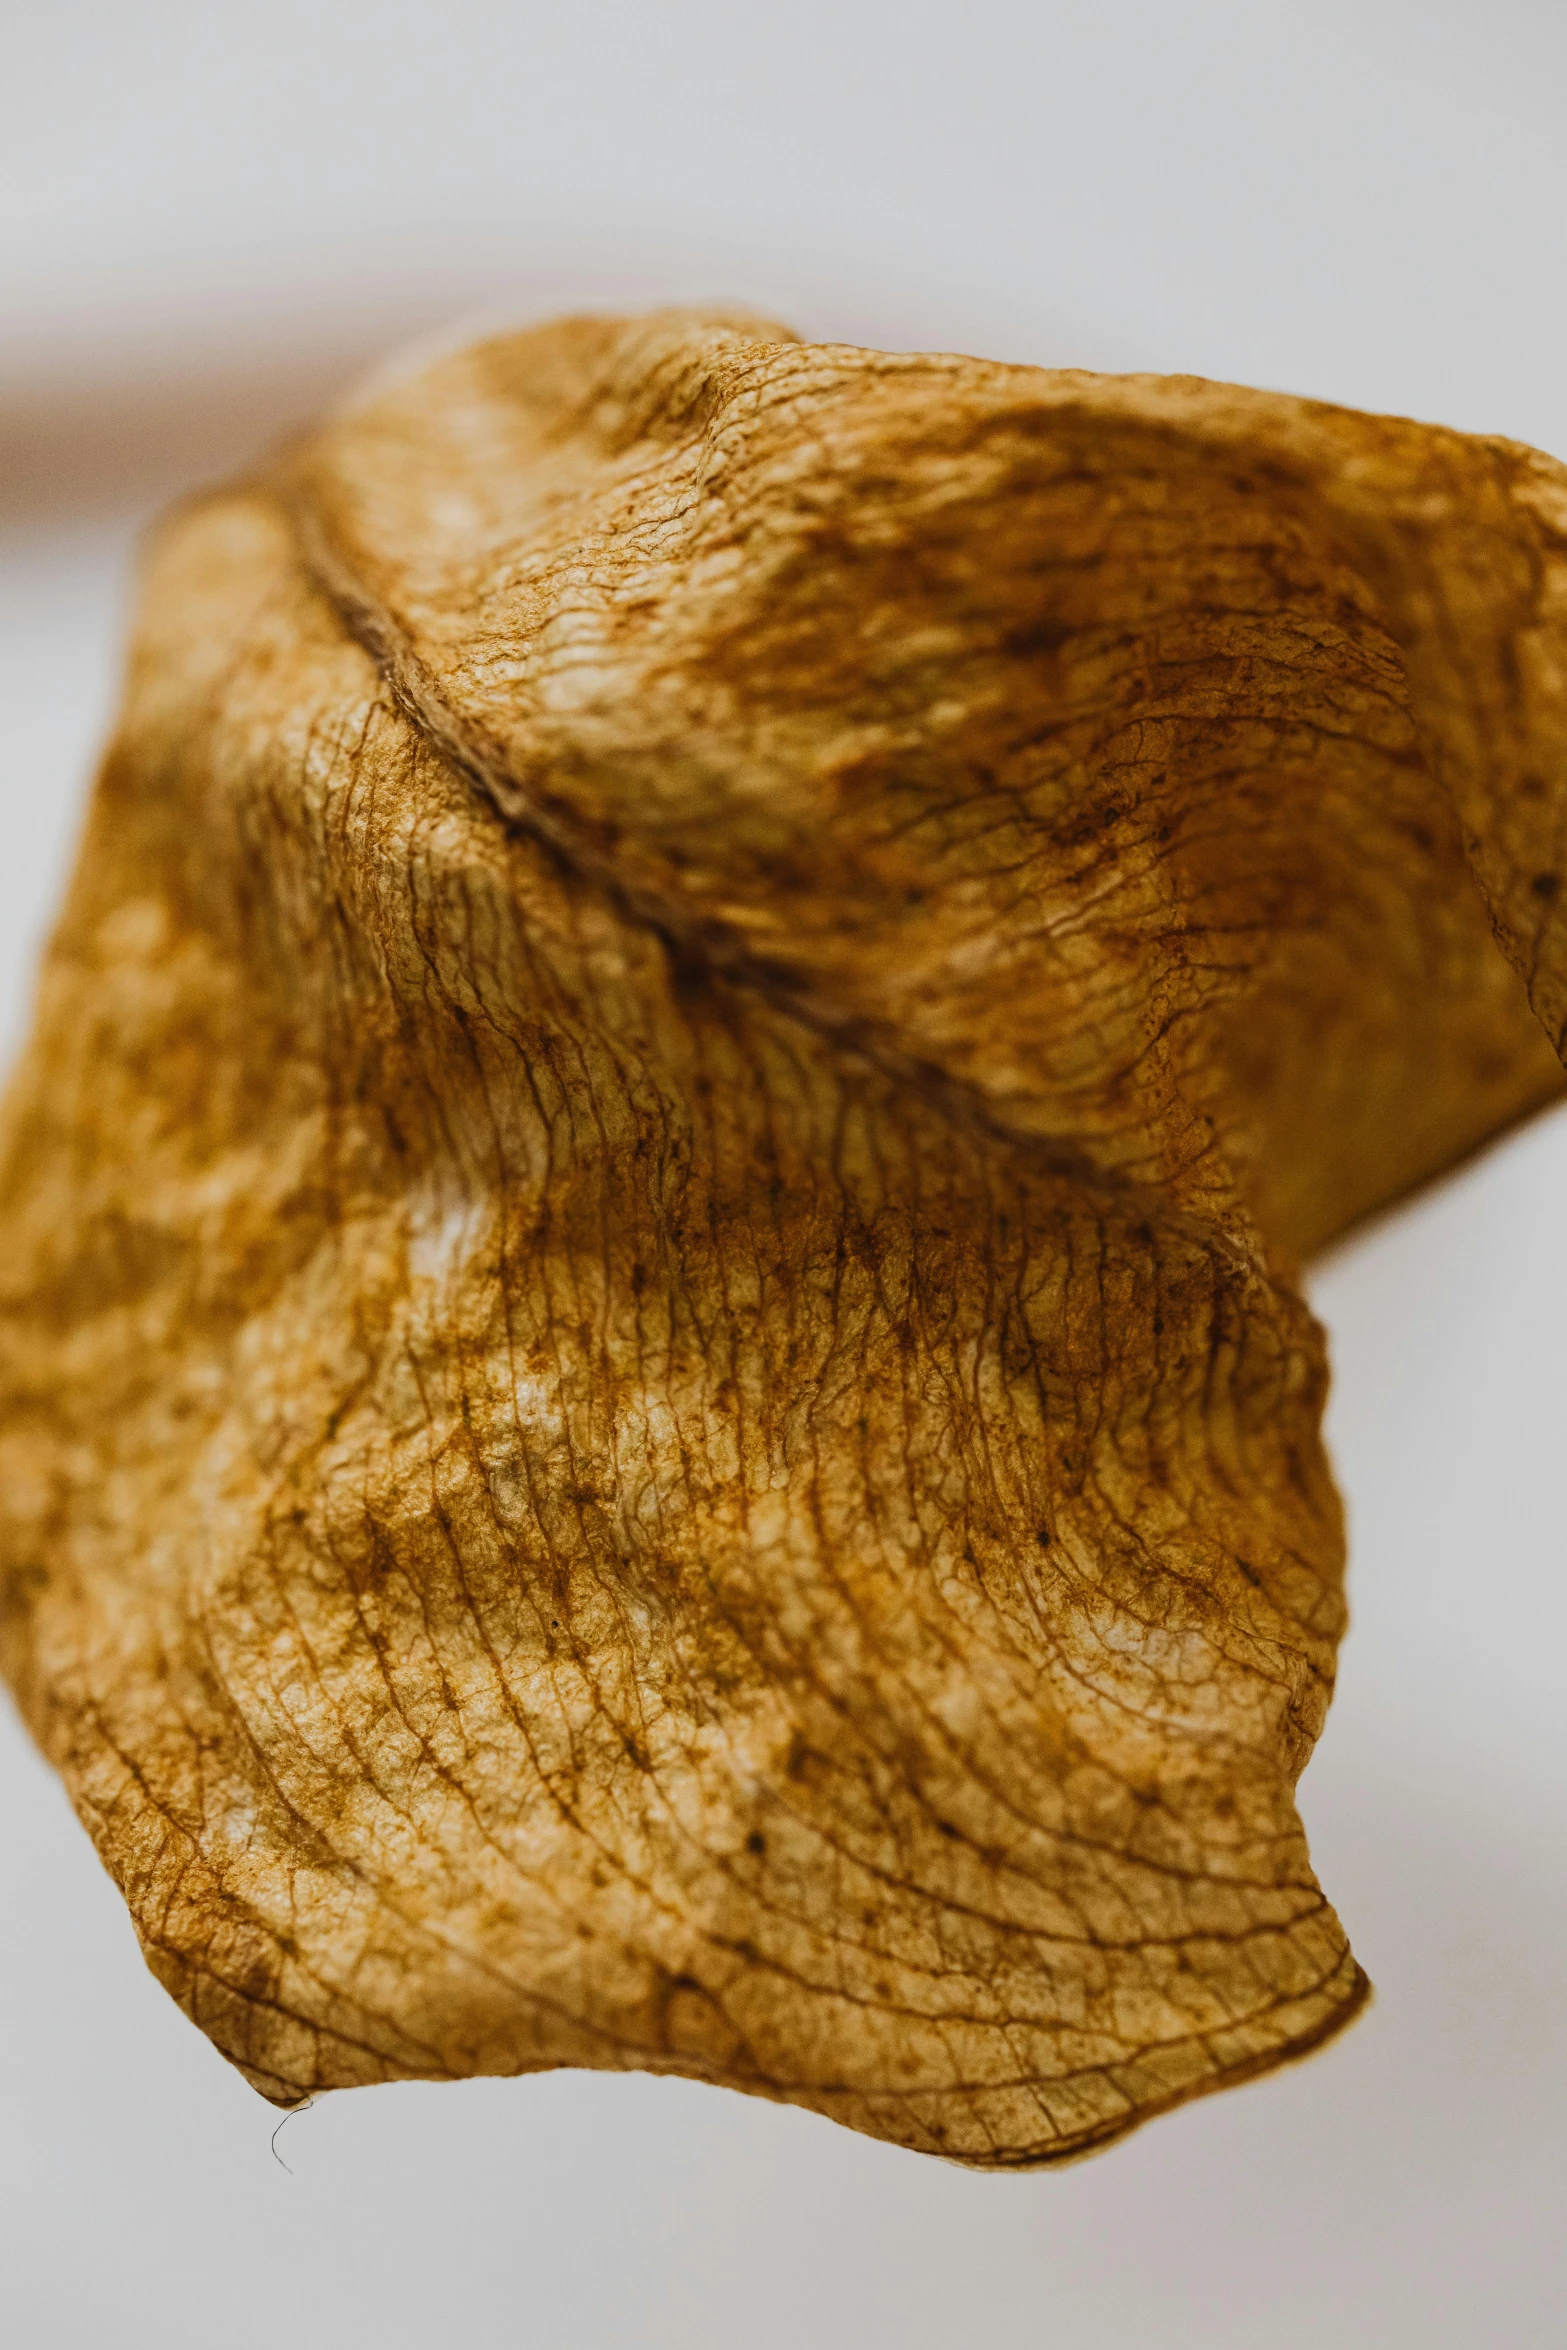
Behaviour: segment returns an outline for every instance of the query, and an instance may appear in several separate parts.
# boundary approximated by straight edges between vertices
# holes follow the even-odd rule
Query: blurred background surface
[[[0,26],[0,1042],[11,1052],[114,695],[136,532],[155,506],[284,433],[389,347],[461,316],[737,296],[821,336],[1087,366],[1197,371],[1518,435],[1567,456],[1567,12],[1550,0],[1024,0],[796,0],[788,10],[707,1],[279,0],[256,12],[176,0],[2,0]],[[37,2350],[462,2343],[465,2350],[945,2350],[955,2339],[1101,2350],[1558,2350],[1567,2337],[1561,2210],[1567,2169],[1567,1601],[1561,1499],[1567,1120],[1557,1114],[1318,1271],[1338,1372],[1331,1427],[1352,1515],[1354,1620],[1335,1710],[1301,1793],[1318,1869],[1379,1989],[1369,2018],[1315,2061],[1167,2119],[1103,2158],[1058,2175],[978,2179],[750,2101],[680,2083],[573,2075],[337,2096],[285,2126],[219,2061],[143,1972],[121,1904],[12,1716],[0,1715],[0,2326]]]

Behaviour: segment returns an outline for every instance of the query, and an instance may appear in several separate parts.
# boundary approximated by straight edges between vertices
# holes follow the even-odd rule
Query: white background
[[[464,308],[738,295],[813,332],[1054,362],[1196,370],[1513,433],[1567,453],[1567,9],[1548,0],[1096,0],[794,0],[787,6],[572,0],[272,0],[262,7],[6,0],[0,14],[0,1022],[9,1052],[113,693],[132,533],[149,503],[281,426],[382,345]],[[940,2350],[996,2342],[1077,2350],[1558,2350],[1567,2339],[1567,1728],[1562,1508],[1567,1122],[1555,1115],[1321,1270],[1315,1289],[1338,1365],[1331,1427],[1352,1512],[1354,1624],[1330,1726],[1301,1791],[1318,1868],[1379,1988],[1369,2018],[1310,2064],[1168,2118],[1104,2157],[1059,2175],[978,2178],[734,2096],[673,2082],[571,2075],[335,2096],[271,2137],[276,2121],[144,1975],[121,1904],[19,1728],[0,1717],[0,2327],[29,2350],[459,2344],[470,2350]]]

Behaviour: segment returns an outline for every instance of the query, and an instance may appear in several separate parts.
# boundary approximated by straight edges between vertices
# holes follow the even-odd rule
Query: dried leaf
[[[751,318],[574,321],[480,345],[379,390],[268,473],[176,515],[154,550],[127,698],[6,1120],[0,1410],[6,1670],[128,1901],[154,1971],[218,2047],[276,2102],[347,2083],[584,2065],[684,2072],[804,2105],[896,2142],[996,2167],[1055,2160],[1318,2044],[1356,2012],[1366,1985],[1310,1869],[1293,1789],[1324,1718],[1342,1623],[1340,1513],[1319,1440],[1324,1349],[1293,1282],[1301,1257],[1560,1092],[1567,975],[1559,881],[1567,646],[1567,473],[1521,447],[1190,380],[1114,379],[805,345]]]

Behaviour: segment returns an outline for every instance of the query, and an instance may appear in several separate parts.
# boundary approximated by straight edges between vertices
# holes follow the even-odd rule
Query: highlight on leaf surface
[[[153,546],[127,695],[4,1124],[0,1472],[5,1670],[129,1904],[152,1969],[220,2050],[281,2105],[331,2086],[577,2065],[678,2071],[806,2106],[884,2138],[984,2166],[1050,2162],[1317,2045],[1356,2013],[1366,1985],[1311,1870],[1293,1791],[1325,1716],[1343,1618],[1341,1516],[1320,1440],[1324,1344],[1294,1285],[1303,1257],[1561,1091],[1567,472],[1523,447],[1187,379],[1113,378],[810,345],[746,315],[565,321],[480,344],[379,389],[259,475],[176,513]]]

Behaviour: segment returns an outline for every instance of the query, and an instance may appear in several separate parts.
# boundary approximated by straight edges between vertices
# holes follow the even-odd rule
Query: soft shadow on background
[[[1567,9],[1515,0],[1208,1],[735,5],[277,0],[267,9],[7,3],[0,28],[0,1042],[11,1052],[114,692],[134,536],[155,505],[285,432],[388,347],[466,313],[741,297],[821,336],[1090,366],[1190,369],[1514,434],[1567,455]],[[1379,1990],[1369,2018],[1313,2062],[1168,2118],[1103,2158],[1053,2176],[977,2178],[759,2103],[677,2082],[575,2075],[344,2094],[277,2125],[144,1974],[121,1903],[8,1710],[0,1715],[0,2327],[33,2350],[461,2343],[470,2350],[920,2350],[996,2340],[1087,2350],[1556,2350],[1567,2336],[1561,2210],[1567,2163],[1567,1601],[1561,1499],[1567,1120],[1556,1114],[1321,1267],[1313,1294],[1334,1338],[1333,1444],[1352,1513],[1354,1626],[1329,1727],[1302,1788],[1315,1862]]]

